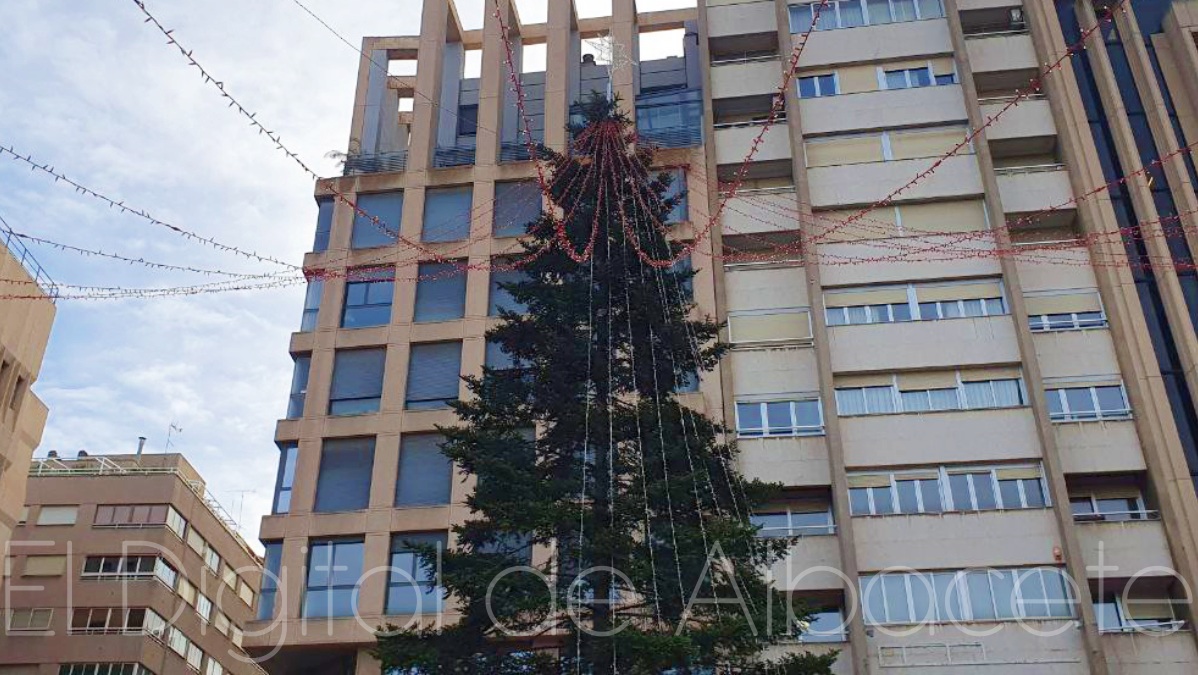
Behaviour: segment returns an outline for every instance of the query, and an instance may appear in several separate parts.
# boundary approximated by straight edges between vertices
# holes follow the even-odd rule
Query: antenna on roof
[[[176,433],[182,434],[183,430],[182,428],[178,426],[176,422],[172,421],[169,426],[165,445],[164,452],[169,451],[172,445],[172,435]]]

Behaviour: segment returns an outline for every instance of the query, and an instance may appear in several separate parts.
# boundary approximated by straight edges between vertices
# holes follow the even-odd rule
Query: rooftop
[[[31,253],[2,218],[0,218],[0,246],[8,251],[23,267],[38,287],[53,301],[58,295],[58,288],[42,266],[38,263]]]

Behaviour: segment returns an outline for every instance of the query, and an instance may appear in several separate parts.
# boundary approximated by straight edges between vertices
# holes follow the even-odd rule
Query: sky
[[[154,217],[226,244],[297,264],[311,245],[316,218],[312,180],[232,110],[143,17],[132,0],[2,0],[0,24],[9,28],[0,44],[0,143]],[[284,415],[291,374],[288,339],[301,320],[302,286],[151,299],[60,300],[45,361],[34,389],[51,410],[38,457],[53,449],[70,458],[81,449],[97,455],[135,451],[138,436],[147,436],[146,452],[164,452],[172,423],[171,450],[185,453],[254,546],[261,516],[269,512],[278,455],[272,439],[276,420]],[[320,175],[336,175],[338,167],[325,153],[346,148],[359,55],[324,29],[291,0],[209,0],[205,2],[146,0],[146,5],[227,89]],[[221,252],[109,207],[0,156],[0,215],[14,230],[64,244],[179,265],[251,273],[275,272],[283,268]],[[68,284],[132,287],[177,287],[218,281],[220,277],[151,269],[30,244],[33,254],[55,281]],[[364,35],[417,35],[420,3],[416,0],[304,0],[304,4],[356,45]],[[485,0],[456,0],[466,29],[481,27]],[[525,22],[543,21],[547,0],[515,0]],[[577,0],[580,15],[610,13],[610,0]],[[639,11],[694,5],[694,0],[640,0]]]

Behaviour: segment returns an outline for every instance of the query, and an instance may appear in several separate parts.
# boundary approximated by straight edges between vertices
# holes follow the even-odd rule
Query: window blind
[[[356,249],[390,245],[397,241],[397,234],[400,228],[403,200],[403,191],[357,195],[356,202],[359,212],[355,212],[351,235],[351,248]],[[370,217],[362,216],[362,211],[379,220],[377,225]]]
[[[896,288],[872,289],[868,288],[859,290],[830,291],[825,294],[825,307],[861,306],[865,305],[899,303],[908,303],[907,287],[898,287]]]
[[[417,284],[414,317],[415,322],[428,322],[461,319],[464,315],[467,275],[465,269],[457,263],[421,263],[418,267],[419,280]]]
[[[902,373],[898,375],[898,386],[901,391],[912,391],[936,389],[953,389],[957,387],[956,371],[940,371],[933,372]]]
[[[336,352],[330,397],[332,400],[347,399],[372,398],[380,397],[382,393],[386,348],[346,350]]]
[[[416,344],[411,346],[405,401],[408,408],[416,409],[441,407],[458,397],[461,354],[461,342],[451,342]]]
[[[465,240],[469,235],[472,217],[472,186],[464,186],[441,188],[431,188],[426,191],[425,204],[421,239],[425,242],[447,242]]]
[[[368,506],[375,445],[375,438],[325,439],[322,449],[314,508],[314,512],[331,512],[361,510]]]
[[[1090,312],[1100,312],[1102,308],[1097,291],[1092,290],[1087,292],[1029,296],[1025,298],[1026,307],[1028,315],[1064,314]]]
[[[798,339],[810,339],[812,335],[808,310],[788,311],[779,310],[773,313],[730,314],[728,318],[730,338],[732,342],[776,341]]]
[[[903,205],[898,207],[902,220],[904,230],[914,234],[926,232],[942,232],[946,233],[987,230],[987,222],[983,202],[979,200],[969,200]]]
[[[452,473],[450,460],[441,452],[439,445],[445,440],[441,435],[410,435],[402,437],[395,501],[396,506],[436,505],[449,503]]]
[[[916,286],[916,293],[919,302],[964,300],[1003,297],[1001,286],[998,281],[989,280],[967,283],[929,286]]]

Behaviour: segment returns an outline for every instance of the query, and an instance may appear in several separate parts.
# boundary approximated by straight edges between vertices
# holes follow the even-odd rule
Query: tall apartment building
[[[234,523],[207,491],[203,479],[181,454],[89,456],[82,451],[77,458],[65,459],[53,456],[35,460],[28,472],[28,504],[9,551],[0,608],[6,620],[0,640],[0,675],[138,675],[198,672],[209,675],[262,673],[261,668],[241,650],[245,626],[253,618],[262,562],[237,532]]]
[[[1198,2],[1127,2],[1030,96],[1011,101],[1105,14],[1105,8],[1070,0],[832,0],[806,43],[782,122],[769,127],[740,188],[692,257],[699,309],[727,321],[732,352],[687,400],[735,426],[745,475],[785,484],[787,498],[756,515],[764,536],[794,537],[791,555],[774,567],[775,581],[820,610],[800,639],[808,649],[840,649],[839,673],[1190,673],[1198,664],[1188,591],[1198,579],[1195,393],[1198,383],[1192,229],[1198,211],[1193,162],[1179,147],[1198,142]],[[404,539],[448,542],[471,485],[436,452],[435,425],[454,422],[444,404],[463,393],[458,375],[477,374],[490,357],[483,335],[504,295],[482,265],[516,250],[514,237],[540,206],[506,70],[500,23],[488,10],[482,30],[463,30],[452,1],[424,0],[420,36],[365,38],[345,175],[316,184],[319,224],[305,269],[344,272],[310,284],[300,331],[290,339],[295,371],[290,409],[277,428],[280,459],[274,511],[260,526],[270,572],[249,650],[283,649],[265,667],[277,673],[379,673],[367,654],[375,625],[406,622],[434,582],[383,569],[415,570]],[[533,133],[550,147],[564,149],[571,103],[590,90],[615,92],[688,190],[675,230],[683,240],[701,231],[762,127],[790,54],[813,19],[812,5],[773,0],[702,0],[692,8],[638,13],[634,0],[613,0],[611,16],[580,18],[570,2],[549,1],[546,24],[524,24],[510,0],[498,1],[516,60],[543,51],[546,68],[519,67]],[[335,189],[412,240],[472,265],[454,276],[330,197]],[[883,207],[852,217],[921,174],[995,114],[997,122]],[[640,59],[642,38],[680,30],[678,57]],[[601,34],[615,43],[596,57],[584,42]],[[1140,222],[1144,237],[1119,236]]]
[[[8,544],[24,503],[26,474],[34,451],[40,442],[48,412],[46,406],[30,389],[38,376],[55,313],[55,286],[25,247],[6,229],[0,231],[0,296],[25,296],[15,299],[0,299],[0,551]]]

